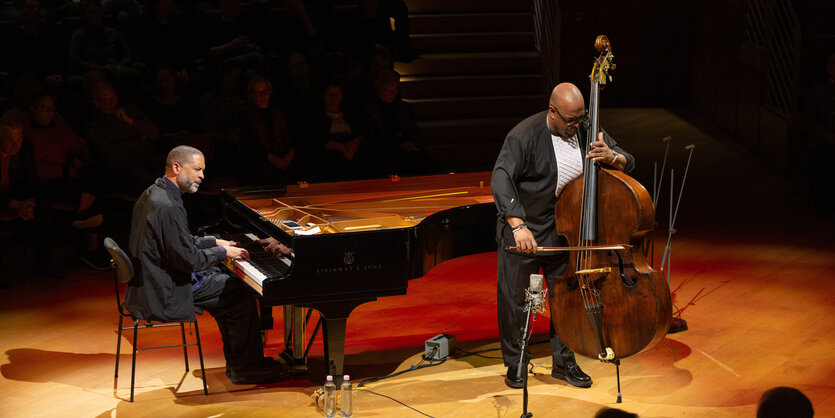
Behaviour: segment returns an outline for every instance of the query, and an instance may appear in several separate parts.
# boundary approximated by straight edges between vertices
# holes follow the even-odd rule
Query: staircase
[[[409,0],[411,41],[421,52],[420,57],[411,63],[396,63],[395,68],[401,75],[401,96],[412,106],[421,127],[427,152],[448,170],[460,172],[491,170],[507,132],[523,118],[544,109],[546,104],[541,73],[540,54],[534,47],[533,21],[530,0]]]

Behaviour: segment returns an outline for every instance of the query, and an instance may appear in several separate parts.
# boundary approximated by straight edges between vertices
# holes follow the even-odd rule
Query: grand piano
[[[226,266],[255,291],[263,307],[290,305],[315,309],[323,320],[324,355],[327,373],[339,377],[343,372],[346,322],[353,308],[381,297],[407,294],[408,281],[424,276],[433,266],[452,258],[495,250],[495,224],[497,211],[494,205],[490,185],[491,173],[487,172],[311,184],[304,183],[279,187],[257,187],[223,189],[224,217],[212,232],[222,237],[234,239],[250,251],[250,259],[227,262]],[[265,253],[257,240],[272,238],[292,249],[292,253],[283,258]]]

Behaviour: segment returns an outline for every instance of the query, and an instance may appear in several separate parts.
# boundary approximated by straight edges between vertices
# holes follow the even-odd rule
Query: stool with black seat
[[[111,256],[111,263],[114,273],[114,283],[119,315],[119,321],[115,373],[114,378],[118,379],[121,339],[123,330],[133,330],[133,343],[132,358],[130,402],[134,401],[134,389],[136,361],[136,355],[138,351],[165,348],[171,348],[182,347],[185,361],[185,371],[189,372],[188,353],[187,347],[196,346],[198,350],[204,394],[208,394],[202,350],[197,320],[193,322],[196,343],[187,343],[185,332],[185,323],[190,321],[167,321],[145,320],[138,319],[126,309],[124,300],[121,295],[120,284],[125,285],[133,278],[134,274],[133,264],[128,256],[116,243],[113,239],[108,237],[104,241],[105,247]],[[137,348],[139,329],[158,328],[166,327],[180,327],[182,339],[182,344]],[[133,326],[123,327],[125,318],[133,321]],[[196,307],[198,315],[203,311]]]

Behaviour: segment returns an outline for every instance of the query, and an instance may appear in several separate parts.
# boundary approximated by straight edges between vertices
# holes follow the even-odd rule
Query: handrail
[[[543,91],[550,93],[552,87],[559,82],[560,74],[560,62],[559,58],[561,14],[558,0],[533,0],[532,5],[532,9],[534,32],[535,36],[534,43],[535,48],[540,52],[543,81]]]
[[[763,104],[785,118],[790,120],[797,107],[800,43],[801,36],[799,21],[790,0],[748,0],[744,21],[744,41],[748,44],[762,50],[764,57],[764,67]]]

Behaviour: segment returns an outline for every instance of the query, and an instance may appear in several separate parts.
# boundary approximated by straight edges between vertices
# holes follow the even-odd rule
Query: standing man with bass
[[[537,253],[537,247],[562,246],[555,225],[554,209],[560,192],[571,180],[583,175],[583,157],[624,172],[630,172],[635,166],[634,157],[626,152],[605,132],[600,132],[591,150],[584,150],[588,133],[588,118],[582,94],[574,84],[562,83],[554,88],[550,97],[548,110],[529,117],[518,124],[508,133],[493,170],[491,185],[499,214],[497,223],[498,261],[497,297],[498,320],[502,353],[505,365],[508,369],[505,381],[510,388],[523,388],[523,379],[519,376],[520,341],[525,319],[525,291],[529,283],[529,276],[542,270],[549,290],[553,288],[555,279],[564,273],[568,265],[568,252]],[[550,341],[552,353],[552,377],[564,380],[574,386],[586,388],[592,386],[592,379],[580,369],[571,350],[563,344],[551,322]],[[515,246],[523,254],[507,252],[505,248]]]

